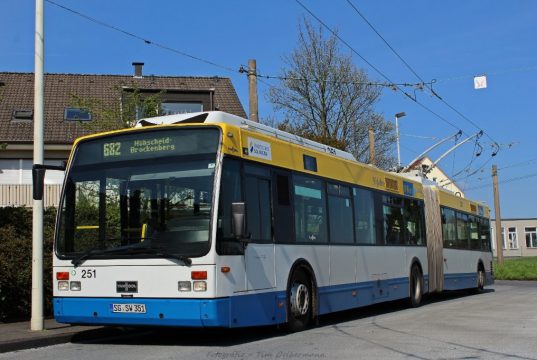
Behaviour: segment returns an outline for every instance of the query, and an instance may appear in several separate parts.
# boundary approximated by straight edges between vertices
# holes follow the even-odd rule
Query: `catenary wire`
[[[180,55],[201,62],[217,67],[226,71],[234,73],[238,73],[238,70],[231,68],[197,56],[192,55],[177,49],[171,47],[145,38],[141,36],[128,31],[113,25],[109,24],[70,8],[56,2],[52,0],[45,0],[46,2],[62,9],[85,19],[96,24],[121,33],[132,38],[142,41],[146,44],[154,46]]]
[[[350,0],[345,0],[354,10],[368,25],[380,38],[388,47],[403,63],[430,91],[431,93],[449,108],[456,113],[462,118],[471,124],[479,130],[482,130],[482,128],[469,118],[449,103],[435,92],[430,84],[425,82],[421,76],[412,68],[409,63],[402,58],[402,57],[388,42],[372,24],[367,19],[359,10]],[[497,144],[497,142],[486,132],[484,132],[487,137],[492,141]]]
[[[350,50],[387,81],[391,83],[395,83],[390,80],[391,79],[370,62],[355,49],[346,41],[333,30],[323,21],[308,8],[299,0],[295,0],[301,7],[315,19],[326,29]],[[454,128],[459,129],[456,125],[442,116],[432,110],[418,101],[400,87],[397,87],[398,90],[425,110]]]

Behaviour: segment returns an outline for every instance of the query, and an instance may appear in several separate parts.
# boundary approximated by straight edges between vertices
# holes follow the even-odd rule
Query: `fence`
[[[31,207],[33,203],[32,188],[32,184],[24,184],[20,185],[16,184],[0,184],[0,207],[11,206],[20,206]],[[44,199],[44,207],[48,207],[53,206],[58,207],[61,190],[61,185],[54,184],[52,185],[45,185],[43,201]]]

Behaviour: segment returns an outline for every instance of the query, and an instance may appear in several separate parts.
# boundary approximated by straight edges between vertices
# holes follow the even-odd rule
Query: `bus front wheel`
[[[289,330],[293,332],[302,331],[310,325],[312,321],[312,315],[313,297],[311,281],[310,280],[303,270],[298,270],[293,273],[287,292],[288,326]]]
[[[420,269],[417,265],[413,265],[410,274],[409,282],[410,298],[410,303],[412,307],[419,307],[421,304],[423,293],[423,277]]]

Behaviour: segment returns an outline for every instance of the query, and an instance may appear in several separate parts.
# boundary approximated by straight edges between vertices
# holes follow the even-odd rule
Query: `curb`
[[[38,335],[23,339],[16,339],[8,341],[0,341],[0,354],[3,353],[29,349],[49,346],[72,342],[89,342],[99,340],[106,340],[131,336],[134,330],[112,327],[102,327],[102,328],[78,330],[74,329],[70,332],[58,333],[51,333],[47,334],[46,332],[52,330],[45,330],[43,335]]]
[[[46,335],[41,337],[37,337],[28,339],[22,339],[4,342],[0,342],[0,353],[3,353],[15,351],[48,346],[64,343],[70,342],[72,338],[75,334],[71,333],[69,334],[62,334]]]

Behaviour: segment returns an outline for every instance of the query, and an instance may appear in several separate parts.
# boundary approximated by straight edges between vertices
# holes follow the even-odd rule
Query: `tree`
[[[374,107],[380,96],[380,88],[371,84],[365,72],[355,66],[350,56],[341,54],[335,34],[326,39],[323,35],[321,28],[316,29],[305,19],[304,24],[299,26],[299,34],[297,47],[283,59],[287,67],[283,69],[279,86],[271,88],[268,97],[277,111],[282,111],[285,119],[277,126],[281,129],[342,150],[351,152],[360,161],[365,162],[369,161],[368,142],[368,129],[371,125],[375,131],[377,165],[383,168],[388,168],[396,164],[392,148],[396,138],[393,125],[383,119],[381,115],[375,112]]]
[[[115,89],[119,95],[113,99],[121,98],[121,102],[113,102],[91,97],[84,97],[73,94],[71,96],[70,106],[87,110],[91,113],[93,120],[84,124],[85,127],[93,131],[108,131],[131,127],[135,124],[136,120],[145,117],[153,117],[159,114],[162,101],[161,96],[161,92],[150,95],[142,94],[138,88],[124,90],[118,87]]]

